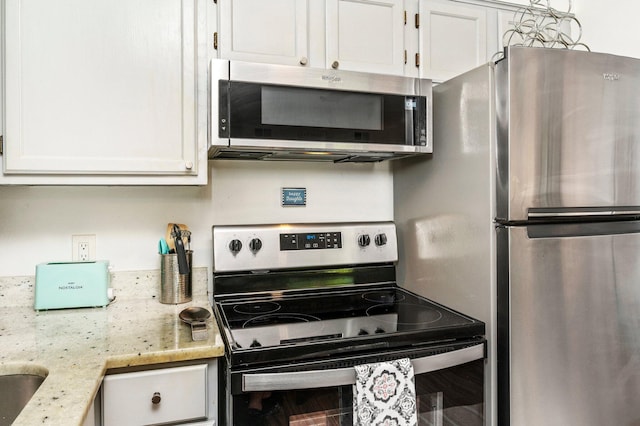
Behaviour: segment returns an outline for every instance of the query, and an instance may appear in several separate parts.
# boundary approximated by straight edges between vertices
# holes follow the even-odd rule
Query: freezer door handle
[[[631,217],[640,216],[640,209],[634,208],[618,208],[614,209],[608,208],[580,208],[570,209],[566,208],[562,209],[534,208],[528,210],[528,218],[531,220],[536,220],[545,219],[549,220],[558,219],[584,218],[597,217],[614,217],[618,216],[622,217],[626,216]]]
[[[355,368],[338,368],[340,369],[274,373],[247,373],[242,375],[242,392],[290,390],[343,386],[355,384]],[[412,360],[414,374],[423,374],[448,368],[485,358],[485,347],[483,342],[479,344],[454,351],[418,358]]]

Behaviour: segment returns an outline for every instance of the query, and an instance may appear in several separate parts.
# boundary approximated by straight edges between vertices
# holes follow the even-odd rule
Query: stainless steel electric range
[[[396,231],[393,222],[379,223],[339,223],[213,227],[214,269],[214,312],[226,345],[226,354],[221,363],[220,386],[220,420],[229,425],[265,425],[352,424],[352,386],[355,382],[354,365],[406,358],[411,358],[414,367],[419,425],[484,425],[484,391],[485,325],[481,322],[396,286],[394,264],[397,259]]]

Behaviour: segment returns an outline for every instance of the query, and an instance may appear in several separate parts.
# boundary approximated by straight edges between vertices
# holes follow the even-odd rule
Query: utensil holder
[[[191,268],[193,251],[187,249],[186,254],[187,263],[189,267],[189,273],[185,274],[179,274],[177,254],[161,254],[161,289],[160,302],[166,304],[178,304],[187,302],[192,300],[192,277]]]

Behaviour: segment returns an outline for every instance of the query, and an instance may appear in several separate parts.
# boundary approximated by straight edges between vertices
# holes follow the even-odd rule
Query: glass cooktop
[[[294,294],[276,293],[246,297],[227,297],[216,302],[218,313],[232,352],[265,352],[269,350],[286,348],[305,353],[305,346],[310,352],[335,349],[346,345],[357,351],[359,345],[366,346],[374,345],[388,347],[403,345],[425,344],[450,339],[472,337],[484,334],[484,324],[453,310],[398,287],[386,286],[298,293]]]

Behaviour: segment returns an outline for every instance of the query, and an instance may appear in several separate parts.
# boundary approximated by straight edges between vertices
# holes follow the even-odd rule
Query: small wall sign
[[[292,206],[306,206],[306,188],[282,188],[282,199],[281,199],[283,207]]]

